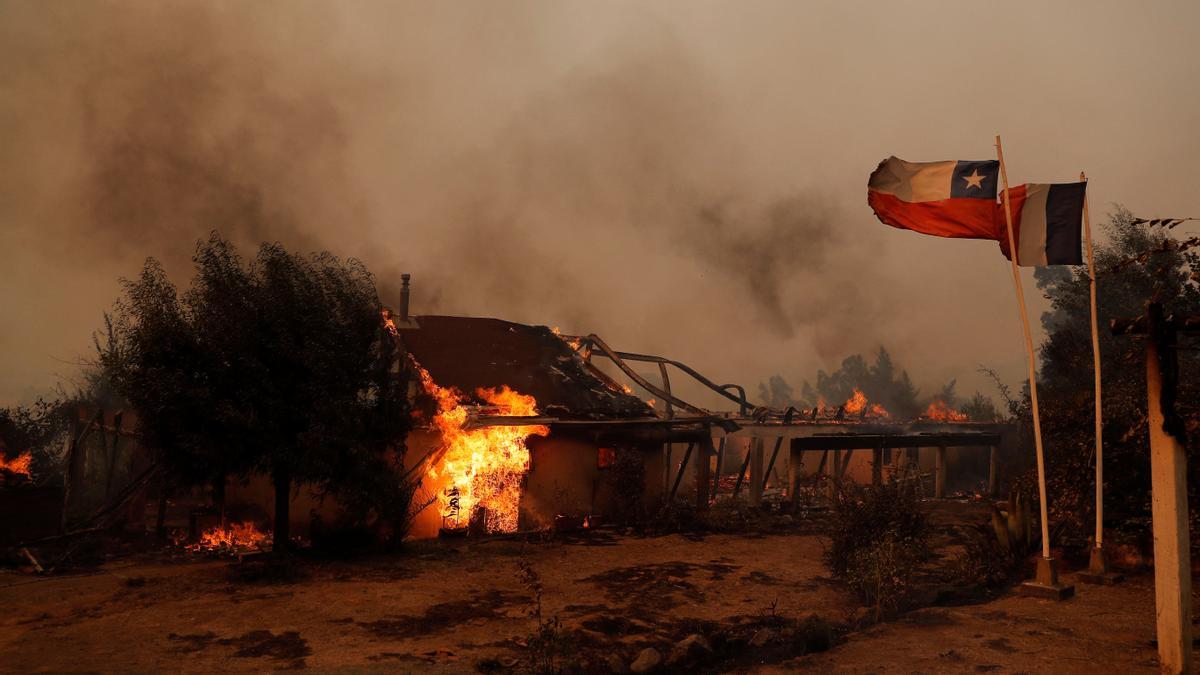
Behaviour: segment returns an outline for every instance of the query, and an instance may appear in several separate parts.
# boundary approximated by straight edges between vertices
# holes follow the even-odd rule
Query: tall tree
[[[1098,297],[1099,342],[1102,361],[1106,519],[1111,527],[1149,522],[1149,470],[1145,407],[1145,381],[1140,339],[1114,336],[1104,328],[1112,318],[1141,316],[1146,301],[1161,301],[1167,314],[1200,315],[1200,290],[1193,281],[1200,278],[1200,257],[1180,247],[1169,231],[1136,223],[1131,213],[1119,207],[1103,227],[1107,240],[1096,243],[1095,260],[1099,274]],[[1068,525],[1068,532],[1085,538],[1091,530],[1094,501],[1094,395],[1088,271],[1083,265],[1075,268],[1044,268],[1036,271],[1037,283],[1052,305],[1041,319],[1047,335],[1040,348],[1042,368],[1038,380],[1046,395],[1039,398],[1046,444],[1048,492],[1054,520]],[[1188,348],[1176,350],[1180,365],[1178,406],[1195,449],[1200,433],[1200,355]],[[1031,429],[1027,386],[1016,409],[1028,437]],[[1189,461],[1193,493],[1200,478],[1200,461]],[[1024,478],[1032,490],[1032,468]],[[1193,506],[1200,502],[1193,494]]]
[[[164,463],[179,480],[190,483],[221,480],[227,475],[258,471],[271,476],[275,491],[274,547],[283,552],[289,539],[291,486],[304,482],[330,491],[349,490],[346,479],[369,464],[374,475],[395,483],[397,497],[403,495],[400,474],[381,459],[386,452],[401,449],[408,418],[396,344],[381,323],[381,306],[370,273],[357,261],[342,261],[327,253],[303,256],[290,253],[278,244],[263,244],[253,262],[245,264],[229,243],[215,234],[196,248],[196,277],[181,299],[157,261],[148,260],[140,278],[125,283],[125,297],[117,304],[108,342],[101,346],[101,361],[113,374],[113,381],[139,412],[139,422],[147,439],[162,451]]]

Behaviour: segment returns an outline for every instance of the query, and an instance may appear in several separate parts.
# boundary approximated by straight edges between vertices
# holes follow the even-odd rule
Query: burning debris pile
[[[189,551],[196,553],[208,553],[222,555],[230,555],[271,550],[271,535],[269,531],[260,531],[252,521],[243,523],[229,523],[223,526],[217,526],[201,534],[197,541],[184,547]]]

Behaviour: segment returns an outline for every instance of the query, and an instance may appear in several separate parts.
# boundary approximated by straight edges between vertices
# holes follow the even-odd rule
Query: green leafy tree
[[[290,253],[278,244],[264,244],[253,261],[245,264],[229,243],[215,234],[196,247],[196,274],[188,291],[180,296],[157,261],[148,260],[139,278],[127,282],[109,325],[109,339],[99,346],[100,360],[121,393],[137,408],[142,433],[177,480],[191,485],[257,470],[272,477],[275,490],[275,548],[284,551],[289,538],[290,494],[293,484],[304,483],[345,496],[347,502],[365,507],[362,478],[369,474],[381,490],[390,486],[396,501],[410,494],[388,453],[402,452],[408,417],[400,356],[394,341],[383,325],[372,275],[357,261],[342,261],[328,253],[305,256]],[[408,503],[402,507],[377,505],[377,516],[400,518]]]
[[[1097,304],[1103,383],[1106,522],[1116,528],[1137,528],[1148,521],[1150,509],[1148,445],[1143,344],[1139,338],[1113,336],[1107,327],[1111,319],[1141,315],[1148,300],[1160,301],[1168,314],[1187,315],[1200,313],[1200,292],[1193,280],[1200,277],[1200,257],[1180,247],[1169,231],[1135,223],[1131,213],[1119,207],[1103,227],[1108,239],[1095,245],[1095,260],[1099,275]],[[1039,287],[1052,304],[1041,320],[1047,335],[1040,348],[1039,388],[1052,520],[1064,527],[1065,535],[1083,538],[1089,535],[1094,517],[1094,395],[1088,271],[1085,265],[1073,268],[1054,267],[1038,269],[1035,274]],[[1180,348],[1177,353],[1180,367],[1178,407],[1192,438],[1188,446],[1195,449],[1200,420],[1200,362],[1195,351]],[[1022,423],[1025,447],[1032,448],[1028,385],[1014,409]],[[1024,488],[1036,495],[1030,450]],[[1200,478],[1195,457],[1189,463],[1193,487]]]

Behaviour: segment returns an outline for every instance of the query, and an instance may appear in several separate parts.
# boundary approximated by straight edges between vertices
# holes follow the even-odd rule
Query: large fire
[[[188,546],[188,550],[195,552],[207,551],[225,553],[229,553],[256,550],[269,548],[270,538],[270,533],[258,530],[252,521],[244,523],[231,523],[224,527],[215,527],[203,533],[197,542]]]
[[[932,420],[958,422],[968,421],[968,415],[954,409],[942,400],[936,400],[929,405],[921,417]]]
[[[437,407],[433,423],[441,438],[440,458],[428,469],[429,478],[442,480],[445,485],[439,496],[444,525],[450,529],[466,527],[477,507],[486,508],[486,528],[488,532],[512,532],[517,530],[522,480],[530,465],[530,454],[525,442],[529,436],[547,436],[550,430],[544,425],[500,426],[465,429],[468,411],[457,391],[436,385],[425,369],[418,369],[424,390],[436,401]],[[497,389],[477,389],[476,394],[494,409],[488,412],[502,416],[536,416],[536,399],[503,386]]]
[[[31,477],[31,470],[32,458],[31,453],[27,452],[18,455],[14,460],[5,460],[2,454],[0,454],[0,469],[11,473],[27,477]]]
[[[860,415],[858,416],[890,417],[889,413],[882,405],[870,403],[864,393],[856,387],[850,397],[845,403],[843,407],[845,414],[849,416]]]
[[[844,404],[844,410],[847,415],[853,415],[861,413],[866,407],[867,403],[867,399],[861,390],[855,388],[852,395]]]

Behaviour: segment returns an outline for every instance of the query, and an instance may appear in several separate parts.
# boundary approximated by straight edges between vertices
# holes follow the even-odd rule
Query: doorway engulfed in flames
[[[422,388],[436,403],[432,424],[440,438],[439,447],[427,472],[428,477],[446,485],[437,497],[444,528],[449,531],[458,531],[471,525],[491,533],[517,531],[522,481],[530,466],[530,456],[526,441],[531,436],[547,436],[550,428],[543,425],[486,427],[467,429],[468,409],[457,391],[437,385],[426,370],[418,368]],[[495,416],[537,416],[537,401],[532,397],[503,386],[498,388],[480,388],[474,393],[492,409]],[[472,518],[484,517],[485,523],[471,523]]]

